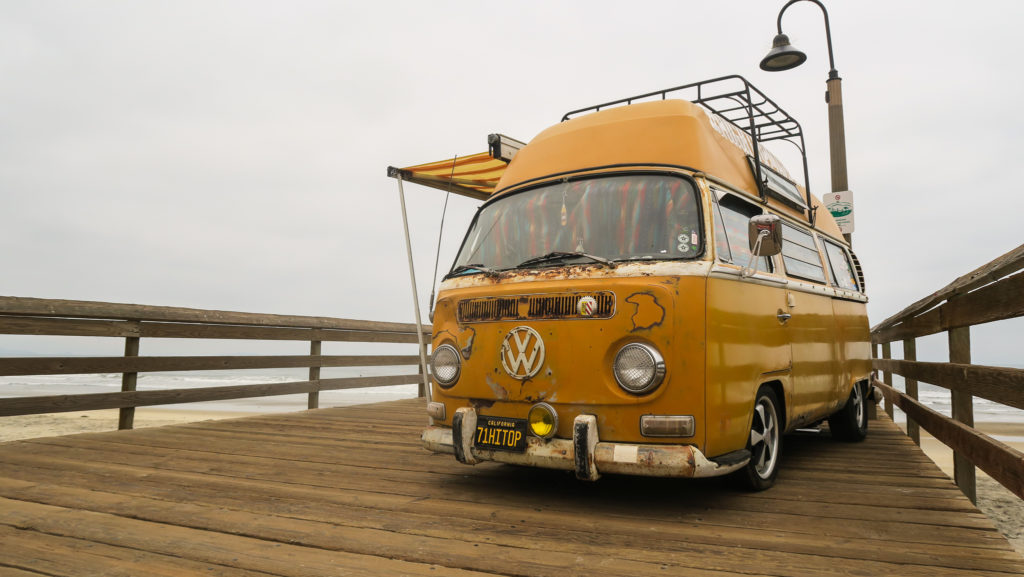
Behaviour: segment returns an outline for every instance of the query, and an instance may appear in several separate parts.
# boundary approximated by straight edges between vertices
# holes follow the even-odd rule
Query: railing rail
[[[306,393],[310,409],[319,407],[319,391],[418,383],[420,396],[424,395],[421,373],[370,377],[320,378],[321,367],[390,366],[419,366],[419,355],[321,355],[322,342],[397,343],[418,344],[415,324],[304,316],[292,316],[126,304],[13,297],[0,297],[0,334],[125,338],[125,356],[109,357],[0,357],[0,376],[122,373],[121,392],[0,398],[0,416],[120,408],[119,428],[132,429],[135,407]],[[187,371],[215,371],[278,368],[309,368],[309,379],[290,382],[164,390],[137,391],[137,374],[146,372]],[[310,355],[176,356],[140,356],[140,341],[145,338],[257,340],[266,341],[310,341]]]
[[[954,450],[954,480],[971,501],[976,501],[975,465],[1020,497],[1024,499],[1024,454],[974,429],[973,397],[977,397],[1024,410],[1024,369],[975,365],[971,363],[970,326],[1024,316],[1024,271],[1024,244],[989,263],[956,280],[872,328],[872,340],[875,352],[874,369],[883,373],[883,380],[875,383],[882,390],[886,403],[886,411],[892,416],[894,405],[907,413],[907,433],[920,445],[919,426]],[[921,362],[916,359],[916,338],[947,332],[949,345],[949,363]],[[925,382],[951,390],[952,419],[923,406],[918,400],[917,382]],[[903,341],[904,360],[891,359],[891,342]],[[905,378],[905,394],[892,387],[893,373]]]

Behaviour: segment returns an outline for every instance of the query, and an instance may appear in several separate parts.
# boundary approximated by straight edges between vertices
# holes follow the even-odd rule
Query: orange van
[[[429,427],[422,433],[423,446],[471,465],[484,460],[574,471],[579,479],[596,480],[603,474],[702,477],[732,474],[755,491],[772,486],[776,477],[785,433],[826,421],[833,437],[848,441],[863,440],[867,430],[866,397],[871,362],[863,273],[832,217],[762,144],[783,139],[805,150],[799,123],[743,78],[731,76],[659,91],[572,112],[514,152],[470,226],[452,268],[441,282],[433,317]],[[393,170],[393,176],[416,181],[415,169]],[[462,174],[462,185],[478,181]]]

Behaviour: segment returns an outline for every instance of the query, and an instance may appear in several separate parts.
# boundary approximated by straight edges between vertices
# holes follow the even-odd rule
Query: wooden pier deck
[[[608,477],[593,485],[579,482],[569,474],[491,464],[467,467],[419,448],[418,436],[425,419],[422,399],[148,429],[38,439],[0,444],[0,575],[253,575],[321,576],[328,575],[772,575],[802,577],[813,575],[1024,575],[1024,560],[928,458],[883,415],[863,444],[836,444],[827,434],[787,436],[783,466],[776,487],[760,494],[743,493],[716,480],[694,481]]]

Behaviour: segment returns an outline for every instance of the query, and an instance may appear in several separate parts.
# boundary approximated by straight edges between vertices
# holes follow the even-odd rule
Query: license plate
[[[513,452],[524,452],[526,447],[526,420],[496,417],[482,416],[478,416],[476,433],[474,437],[474,444],[478,449],[497,450]]]

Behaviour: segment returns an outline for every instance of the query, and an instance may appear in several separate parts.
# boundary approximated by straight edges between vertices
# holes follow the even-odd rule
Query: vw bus
[[[471,223],[454,264],[441,283],[433,316],[429,426],[421,435],[424,446],[468,464],[490,461],[574,471],[581,480],[597,480],[601,474],[702,477],[732,474],[754,491],[771,487],[777,475],[784,433],[827,421],[832,436],[848,442],[863,439],[868,428],[865,399],[870,368],[869,331],[863,275],[858,262],[830,214],[762,144],[783,139],[805,150],[799,123],[743,78],[734,76],[677,87],[570,112],[559,122],[503,158],[501,137],[492,135],[492,160],[508,162]],[[416,181],[416,166],[392,175]],[[461,187],[484,182],[462,173]]]

